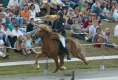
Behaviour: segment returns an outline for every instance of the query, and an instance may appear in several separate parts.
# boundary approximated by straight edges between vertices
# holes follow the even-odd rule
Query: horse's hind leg
[[[60,57],[59,55],[60,61],[60,68],[64,70],[67,68],[64,66],[64,59],[65,53],[61,53]]]
[[[58,69],[62,70],[59,65],[58,60],[58,58],[56,57],[54,58],[53,58],[55,62],[56,66],[56,69],[53,70],[53,73],[55,73],[59,70]]]

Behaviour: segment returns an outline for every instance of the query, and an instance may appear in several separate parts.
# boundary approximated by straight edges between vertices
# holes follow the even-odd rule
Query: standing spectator
[[[28,5],[26,5],[25,4],[24,9],[21,13],[21,17],[23,17],[23,20],[26,22],[28,22],[30,17],[30,11],[28,9]]]
[[[18,12],[19,16],[21,12],[21,8],[18,3],[18,0],[10,0],[7,7],[10,8],[11,8],[12,11],[16,13],[18,10],[19,14]]]

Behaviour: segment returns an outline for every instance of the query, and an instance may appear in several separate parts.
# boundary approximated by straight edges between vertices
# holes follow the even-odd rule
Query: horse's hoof
[[[85,63],[87,66],[89,63],[88,59]]]
[[[54,69],[56,70],[52,70],[54,71],[51,73],[55,73],[59,70]]]
[[[40,67],[38,64],[36,67],[37,71]]]
[[[66,67],[64,66],[59,67],[62,69],[60,70],[66,70]]]

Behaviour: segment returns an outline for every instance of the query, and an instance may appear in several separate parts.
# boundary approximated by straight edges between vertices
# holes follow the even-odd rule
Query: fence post
[[[44,73],[45,75],[48,74],[48,57],[46,57],[46,60]]]
[[[73,69],[72,73],[72,77],[71,80],[75,80],[75,71]]]
[[[4,45],[4,54],[6,54],[6,47]]]
[[[100,65],[100,70],[104,70],[104,55],[102,55],[102,57]]]

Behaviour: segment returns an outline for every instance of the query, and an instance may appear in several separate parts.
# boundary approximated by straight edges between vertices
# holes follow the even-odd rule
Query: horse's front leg
[[[40,69],[38,68],[40,67],[38,63],[38,59],[41,57],[46,57],[46,55],[41,52],[41,53],[38,54],[35,61],[36,69]]]
[[[64,65],[64,59],[65,53],[63,53],[59,56],[60,60],[60,68],[63,70],[67,69],[66,68]]]

